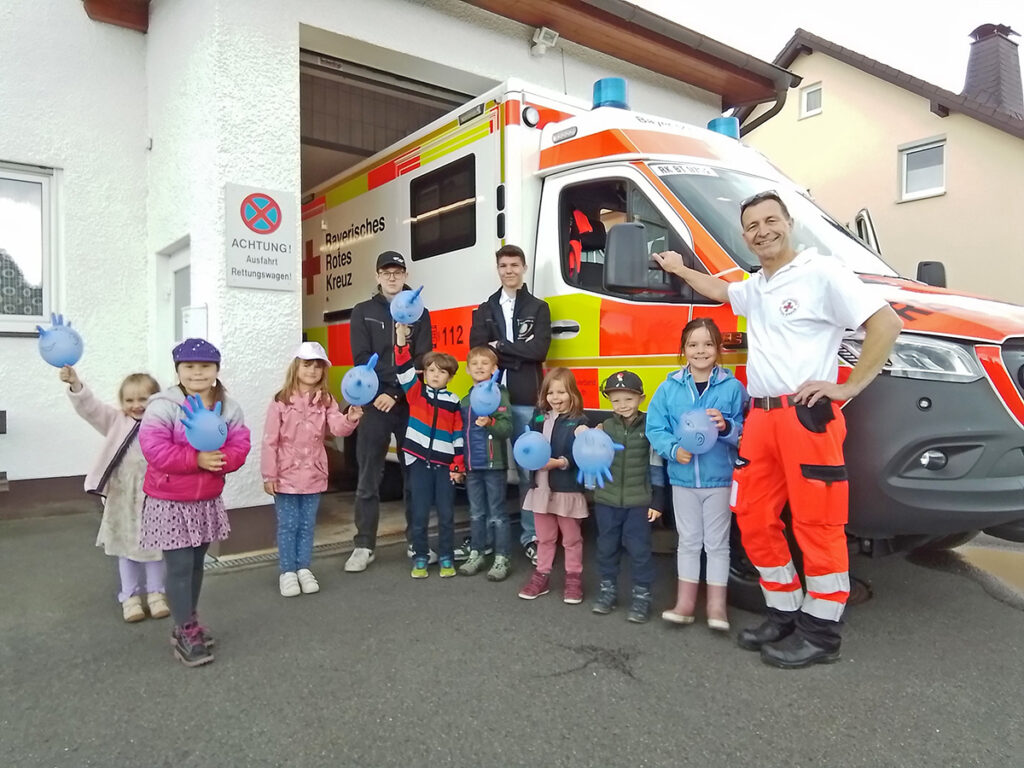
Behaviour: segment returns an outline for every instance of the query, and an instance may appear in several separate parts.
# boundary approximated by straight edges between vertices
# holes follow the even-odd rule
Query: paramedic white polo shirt
[[[795,393],[803,383],[812,380],[836,382],[838,374],[838,351],[846,329],[857,329],[874,313],[885,306],[886,302],[835,258],[823,256],[808,248],[768,279],[762,269],[745,281],[728,284],[728,299],[735,314],[745,316],[748,321],[748,390],[751,397],[776,397]]]

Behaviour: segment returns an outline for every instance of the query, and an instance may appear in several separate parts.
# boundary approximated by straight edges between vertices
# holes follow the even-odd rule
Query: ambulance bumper
[[[844,409],[849,433],[844,448],[850,479],[850,516],[847,532],[861,538],[885,538],[902,535],[940,535],[988,528],[1024,520],[1024,431],[1008,413],[985,378],[968,384],[880,376]]]

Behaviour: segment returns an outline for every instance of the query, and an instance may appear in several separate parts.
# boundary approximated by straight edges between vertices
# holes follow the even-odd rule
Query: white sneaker
[[[428,549],[428,564],[436,564],[438,561],[438,553],[432,549]],[[415,555],[412,545],[408,543],[407,548],[407,556],[409,559],[413,559]]]
[[[375,557],[373,550],[361,547],[357,547],[353,551],[346,563],[343,569],[347,572],[360,572],[365,571],[368,565],[374,561]]]
[[[301,592],[299,581],[295,572],[286,572],[279,575],[279,586],[281,595],[285,597],[291,597],[298,596]]]
[[[297,573],[297,577],[302,594],[310,594],[319,592],[320,588],[317,580],[313,573],[308,569],[300,569]]]

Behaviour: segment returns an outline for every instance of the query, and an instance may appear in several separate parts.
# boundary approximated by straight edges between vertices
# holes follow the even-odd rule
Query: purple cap
[[[218,349],[208,341],[198,338],[188,338],[173,348],[172,355],[175,364],[186,362],[206,362],[220,364],[221,360],[221,355]]]

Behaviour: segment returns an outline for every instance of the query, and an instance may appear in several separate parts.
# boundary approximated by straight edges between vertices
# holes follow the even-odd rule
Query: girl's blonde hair
[[[276,401],[286,404],[290,402],[293,395],[301,390],[298,379],[298,372],[301,365],[305,361],[299,358],[293,358],[287,370],[283,387],[275,396]],[[312,392],[321,392],[321,402],[328,406],[334,399],[329,389],[327,370],[327,364],[321,360],[313,360],[322,374],[319,383]]]
[[[581,417],[584,413],[583,398],[573,374],[568,368],[558,367],[549,370],[543,379],[538,397],[537,408],[545,414],[553,409],[547,401],[547,396],[552,384],[557,381],[564,387],[570,398],[570,409],[568,415],[575,417]]]
[[[130,385],[142,385],[148,389],[148,395],[153,395],[160,391],[160,386],[154,377],[146,373],[134,373],[127,376],[122,382],[120,386],[118,396],[119,402],[123,403],[125,389]]]

